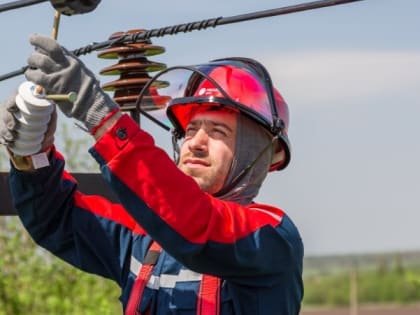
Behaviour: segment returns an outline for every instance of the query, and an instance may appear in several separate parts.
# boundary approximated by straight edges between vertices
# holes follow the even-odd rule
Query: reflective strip
[[[151,275],[151,276],[146,286],[149,288],[157,290],[160,288],[175,288],[176,283],[196,281],[202,281],[202,274],[186,269],[182,269],[178,275],[168,274],[162,274],[159,276]],[[135,257],[131,256],[130,271],[137,275],[141,269],[142,265]]]
[[[135,257],[131,256],[130,267],[130,271],[136,275],[138,275],[142,266],[142,263],[138,261]]]
[[[278,215],[270,211],[264,209],[256,208],[251,208],[252,210],[256,210],[262,212],[263,212],[271,216],[276,219],[280,223],[282,221],[283,215]]]
[[[176,284],[176,283],[185,282],[197,281],[201,281],[202,277],[202,274],[197,273],[190,270],[184,269],[182,269],[178,275],[162,274],[160,276],[160,282],[158,278],[159,287],[166,288],[174,288]]]

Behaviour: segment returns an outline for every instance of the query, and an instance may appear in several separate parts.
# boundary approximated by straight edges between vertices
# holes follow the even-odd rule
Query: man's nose
[[[189,141],[189,148],[192,152],[197,151],[207,151],[208,141],[208,137],[209,139],[207,132],[202,128],[200,128]]]

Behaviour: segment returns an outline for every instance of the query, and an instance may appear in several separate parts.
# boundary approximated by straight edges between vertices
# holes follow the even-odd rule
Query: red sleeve
[[[221,200],[203,192],[192,178],[180,171],[164,150],[155,146],[153,138],[139,127],[128,115],[123,115],[117,122],[91,149],[91,153],[99,163],[102,174],[132,217],[168,252],[185,265],[198,272],[230,277],[249,273],[265,275],[290,270],[291,266],[298,264],[303,254],[303,247],[298,231],[288,217],[280,210],[274,207],[256,204],[245,206]]]
[[[203,192],[192,178],[182,173],[164,151],[156,147],[151,136],[139,128],[135,122],[125,115],[118,122],[115,126],[96,143],[94,149],[105,161],[113,174],[151,208],[152,211],[181,236],[193,243],[204,243],[208,241],[213,241],[221,243],[232,243],[250,234],[267,225],[275,226],[279,224],[283,216],[283,212],[277,208],[258,205],[253,205],[246,207],[230,202],[222,201]]]
[[[84,209],[92,213],[100,216],[122,225],[130,229],[135,233],[140,234],[145,234],[145,231],[141,227],[129,214],[124,208],[121,204],[113,203],[107,199],[101,196],[95,195],[88,195],[84,194],[77,189],[74,194],[74,205],[79,208]],[[76,180],[70,173],[63,169],[63,174],[62,176],[64,181],[69,181],[75,184],[77,184]],[[59,151],[54,150],[55,157],[61,160],[64,160],[64,158]]]

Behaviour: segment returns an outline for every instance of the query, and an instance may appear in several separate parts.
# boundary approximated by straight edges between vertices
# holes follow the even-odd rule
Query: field
[[[395,305],[393,306],[363,306],[356,310],[351,310],[348,308],[335,308],[329,309],[325,308],[309,309],[305,309],[301,311],[300,315],[420,315],[420,305],[401,306]]]
[[[315,257],[306,257],[304,274],[305,292],[301,315],[406,315],[420,315],[420,254],[417,250],[410,252],[384,253],[341,256]],[[351,310],[349,306],[354,306]]]

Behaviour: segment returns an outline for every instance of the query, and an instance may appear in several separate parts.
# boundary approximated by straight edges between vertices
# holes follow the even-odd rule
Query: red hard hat
[[[270,171],[284,169],[290,161],[290,146],[287,134],[289,122],[289,111],[286,103],[278,90],[273,87],[267,71],[261,64],[252,59],[240,58],[227,58],[213,61],[207,64],[193,66],[194,70],[188,79],[181,97],[172,98],[167,108],[167,115],[175,128],[182,136],[193,112],[203,107],[202,105],[227,107],[242,113],[269,131],[279,141],[274,141],[272,160]]]

